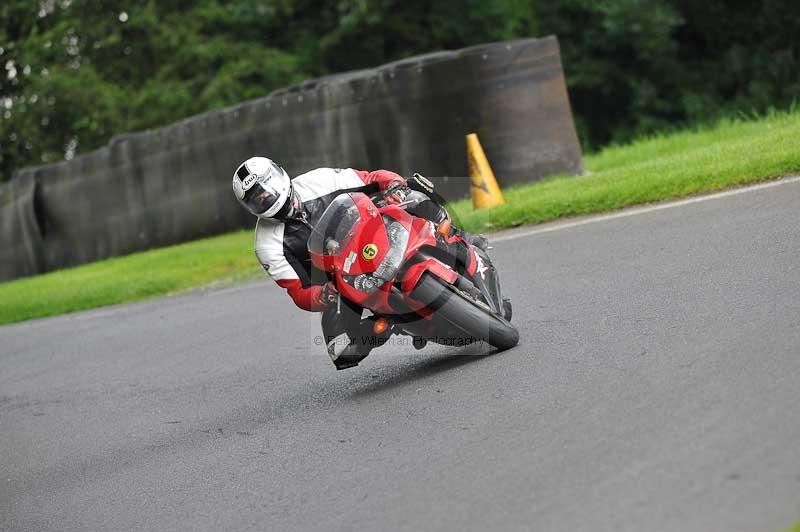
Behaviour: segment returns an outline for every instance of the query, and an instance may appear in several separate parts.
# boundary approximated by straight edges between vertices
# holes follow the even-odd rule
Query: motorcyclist
[[[326,275],[312,266],[307,247],[307,243],[314,225],[331,202],[343,192],[361,192],[371,195],[381,192],[386,203],[402,203],[412,191],[426,196],[409,211],[413,214],[430,220],[438,224],[449,216],[433,190],[433,183],[418,174],[408,180],[389,170],[364,171],[347,168],[318,168],[291,179],[282,167],[266,157],[251,157],[238,166],[234,174],[232,184],[237,199],[248,211],[257,216],[255,251],[260,263],[277,284],[284,288],[297,306],[307,311],[322,312],[322,331],[328,353],[337,369],[355,366],[378,344],[369,320],[362,320],[362,308],[344,299],[339,300],[336,288]],[[488,243],[484,237],[461,232],[474,245],[485,250]],[[415,342],[415,346],[425,345]]]

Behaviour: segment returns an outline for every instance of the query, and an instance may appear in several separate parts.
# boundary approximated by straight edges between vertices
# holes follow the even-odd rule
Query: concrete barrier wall
[[[236,204],[229,182],[236,165],[251,155],[266,155],[280,162],[292,176],[319,166],[392,169],[408,176],[414,170],[432,177],[442,195],[449,199],[469,194],[467,171],[464,135],[477,131],[501,185],[525,182],[556,173],[576,174],[582,171],[581,153],[572,118],[556,37],[496,43],[412,58],[375,68],[310,80],[236,106],[200,115],[158,130],[114,137],[108,146],[64,163],[22,169],[0,191],[0,281],[251,226],[254,219]]]

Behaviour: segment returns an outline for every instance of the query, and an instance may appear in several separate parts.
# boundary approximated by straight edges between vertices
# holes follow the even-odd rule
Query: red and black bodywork
[[[496,346],[502,349],[516,345],[518,338],[515,328],[505,319],[498,278],[487,255],[469,245],[462,237],[451,234],[449,227],[435,226],[433,222],[414,216],[407,211],[408,204],[378,206],[364,193],[343,193],[332,202],[315,226],[308,243],[309,254],[315,267],[325,271],[335,283],[341,296],[389,321],[391,331],[416,336],[451,345],[456,340],[472,341],[480,339],[495,345],[492,337],[502,336]],[[498,326],[505,330],[498,334]]]

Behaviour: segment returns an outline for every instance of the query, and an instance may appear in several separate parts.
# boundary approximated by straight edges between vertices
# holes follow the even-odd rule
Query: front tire
[[[414,299],[434,311],[434,319],[449,324],[450,328],[457,329],[461,338],[485,341],[500,351],[509,349],[517,345],[519,341],[519,332],[510,322],[495,314],[488,308],[470,298],[468,295],[430,273],[424,273],[411,295]]]

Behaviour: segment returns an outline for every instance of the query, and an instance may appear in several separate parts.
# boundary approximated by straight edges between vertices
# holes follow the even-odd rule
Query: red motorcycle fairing
[[[388,239],[384,223],[378,210],[366,195],[360,193],[348,194],[357,213],[348,214],[355,217],[345,221],[346,213],[330,219],[325,219],[328,210],[318,223],[324,225],[331,225],[335,227],[323,227],[322,230],[332,234],[327,234],[328,239],[326,245],[330,244],[331,237],[336,236],[333,230],[339,229],[339,225],[351,221],[348,234],[343,235],[342,242],[337,242],[337,250],[326,248],[324,253],[319,253],[309,250],[309,254],[314,266],[321,270],[331,273],[345,269],[347,274],[373,273],[388,251]],[[374,252],[365,253],[369,250],[374,250]]]
[[[333,200],[312,230],[308,243],[308,250],[315,265],[323,267],[335,282],[341,298],[371,310],[374,315],[361,322],[373,322],[373,328],[383,319],[389,322],[388,334],[403,334],[419,337],[445,345],[453,345],[454,341],[469,343],[482,340],[499,349],[508,349],[518,344],[519,332],[504,318],[505,306],[500,305],[499,283],[496,276],[489,276],[497,286],[496,295],[491,294],[486,284],[486,271],[494,270],[487,256],[476,253],[463,237],[449,234],[441,224],[441,235],[432,222],[411,215],[400,206],[378,207],[363,193],[343,193]],[[478,276],[467,276],[478,269]]]
[[[377,313],[393,314],[397,311],[390,303],[389,299],[395,279],[385,282],[376,290],[370,293],[363,292],[345,280],[345,276],[351,277],[375,272],[388,253],[390,245],[385,217],[400,224],[409,233],[401,264],[406,264],[424,246],[436,246],[436,229],[432,222],[412,216],[399,206],[389,205],[378,209],[364,193],[348,193],[350,200],[337,198],[339,209],[344,214],[326,219],[328,210],[321,220],[322,224],[337,225],[340,220],[349,227],[323,227],[324,236],[316,234],[310,241],[309,252],[313,264],[334,276],[337,288],[343,297]],[[412,265],[407,269],[400,280],[401,289],[408,303],[422,316],[427,317],[427,312],[408,297],[426,270],[450,283],[455,282],[459,275],[451,268],[435,258],[429,258]],[[338,238],[330,248],[331,234]],[[455,242],[459,237],[450,237]],[[471,266],[475,262],[472,254]],[[311,243],[316,237],[317,243]],[[336,206],[332,211],[335,215]]]
[[[407,269],[401,283],[402,292],[406,295],[406,303],[411,311],[426,319],[430,319],[434,311],[429,309],[423,304],[413,299],[410,295],[421,279],[423,275],[427,272],[431,273],[451,284],[454,284],[458,278],[458,274],[448,266],[434,258],[429,258],[414,264]]]
[[[434,258],[430,258],[415,264],[408,268],[401,282],[401,288],[404,293],[409,293],[414,289],[425,272],[429,272],[451,284],[454,284],[458,278],[458,274],[453,269]]]

